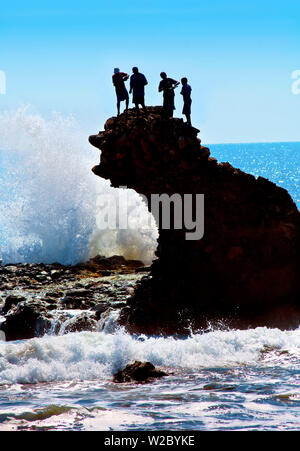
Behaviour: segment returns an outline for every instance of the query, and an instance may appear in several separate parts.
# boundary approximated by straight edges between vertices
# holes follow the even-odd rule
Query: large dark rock
[[[17,295],[11,295],[7,297],[6,297],[1,313],[2,315],[8,313],[11,308],[16,305],[20,302],[24,301],[27,299],[23,296]]]
[[[154,365],[149,362],[141,362],[137,361],[132,364],[127,365],[125,368],[114,375],[114,382],[118,383],[133,382],[148,382],[157,378],[161,378],[162,377],[167,376],[167,373],[156,369]]]
[[[105,130],[90,138],[90,143],[101,150],[101,162],[92,169],[96,175],[110,180],[113,187],[127,186],[150,199],[152,194],[205,194],[205,237],[197,241],[186,241],[186,230],[164,230],[159,222],[158,259],[152,265],[151,275],[142,281],[133,298],[130,307],[123,311],[123,321],[131,331],[147,333],[186,333],[188,326],[196,329],[205,327],[213,320],[225,320],[232,326],[245,327],[263,325],[282,327],[295,327],[300,323],[299,290],[299,211],[287,191],[262,177],[256,178],[233,167],[228,163],[219,163],[210,156],[209,149],[202,147],[197,136],[198,130],[187,125],[180,119],[164,119],[160,107],[149,107],[146,114],[137,115],[133,110],[116,118],[109,119],[104,126]]]
[[[41,301],[28,300],[28,301],[19,302],[5,317],[5,321],[2,325],[1,329],[5,334],[7,341],[26,339],[29,339],[39,335],[43,335],[50,327],[51,323],[47,317],[47,304]]]

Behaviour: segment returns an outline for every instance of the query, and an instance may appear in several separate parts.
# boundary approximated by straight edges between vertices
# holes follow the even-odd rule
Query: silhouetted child
[[[181,79],[182,86],[181,95],[183,96],[184,104],[182,113],[186,116],[187,122],[190,126],[191,124],[191,102],[192,104],[191,95],[192,88],[187,82],[189,81],[185,77]]]

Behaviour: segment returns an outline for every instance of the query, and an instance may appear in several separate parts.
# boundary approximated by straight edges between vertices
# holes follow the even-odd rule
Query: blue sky
[[[243,2],[239,0],[176,0],[78,1],[22,1],[12,1],[1,4],[0,21],[0,70],[5,71],[7,79],[7,95],[0,95],[0,110],[14,109],[21,105],[30,104],[45,117],[55,111],[75,116],[88,135],[102,129],[106,117],[116,114],[115,95],[111,82],[112,71],[115,66],[130,73],[132,66],[137,65],[150,81],[146,91],[146,104],[161,104],[161,96],[157,91],[161,70],[177,80],[186,75],[193,89],[192,121],[201,131],[201,139],[206,143],[274,141],[300,141],[300,96],[291,94],[292,72],[300,68],[300,0],[255,0]],[[181,118],[182,101],[178,90],[176,96],[176,114]]]

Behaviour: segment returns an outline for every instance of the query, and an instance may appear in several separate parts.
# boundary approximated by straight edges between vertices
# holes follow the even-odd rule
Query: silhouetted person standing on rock
[[[128,109],[129,101],[129,97],[128,92],[125,85],[125,81],[128,80],[129,76],[128,74],[121,72],[120,72],[119,68],[115,68],[114,73],[112,77],[112,81],[116,91],[117,101],[117,108],[118,116],[120,113],[120,102],[125,100],[126,102],[126,112]]]
[[[191,95],[192,88],[187,82],[189,81],[185,77],[181,79],[182,86],[181,95],[183,96],[184,104],[182,113],[186,116],[187,122],[190,126],[191,124],[191,102],[192,104]]]
[[[174,90],[179,84],[180,83],[170,77],[169,79],[164,71],[160,75],[162,79],[162,80],[159,85],[158,91],[161,92],[163,91],[163,105],[164,111],[168,118],[169,117],[173,117],[173,115],[175,108],[174,100],[175,96]]]
[[[137,67],[133,67],[132,72],[133,70],[133,74],[130,79],[130,93],[133,93],[133,102],[135,105],[137,112],[139,112],[139,105],[141,105],[144,111],[146,111],[144,98],[145,94],[145,90],[144,88],[148,83],[146,77],[141,73],[139,71]]]

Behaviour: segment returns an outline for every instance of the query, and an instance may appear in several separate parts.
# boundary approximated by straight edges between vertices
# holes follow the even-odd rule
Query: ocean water
[[[280,143],[258,143],[236,144],[221,144],[209,146],[211,150],[212,156],[220,161],[228,161],[235,167],[252,174],[256,176],[261,176],[270,180],[288,191],[299,208],[300,208],[300,189],[299,185],[300,179],[300,142]]]
[[[0,430],[127,430],[177,431],[184,430],[298,430],[300,422],[300,398],[299,375],[300,353],[300,329],[293,331],[280,331],[275,329],[259,328],[254,330],[240,331],[212,331],[205,334],[197,334],[185,339],[131,336],[120,330],[113,333],[97,332],[84,332],[58,336],[48,336],[20,342],[0,343]],[[125,384],[117,385],[112,382],[113,373],[135,359],[148,360],[164,368],[171,375],[150,384]]]
[[[271,430],[300,430],[300,329],[291,331],[263,328],[251,329],[246,331],[213,329],[206,333],[191,334],[188,338],[133,336],[116,327],[114,317],[108,320],[109,326],[98,332],[84,332],[58,336],[51,335],[17,342],[0,342],[0,430]],[[57,115],[49,121],[23,108],[16,112],[0,114],[0,257],[6,262],[50,262],[75,263],[99,252],[108,255],[118,253],[151,261],[156,242],[157,230],[116,230],[104,232],[97,229],[97,196],[102,193],[119,194],[109,184],[91,175],[90,168],[99,160],[74,120]],[[299,173],[300,161],[300,143],[274,143],[270,144],[210,145],[212,155],[220,161],[227,161],[245,171],[268,178],[289,191],[295,202],[300,205]],[[114,373],[136,359],[150,361],[171,375],[150,384],[113,384],[112,379]],[[147,212],[138,196],[133,191],[130,195],[132,216],[138,226],[148,221]]]

